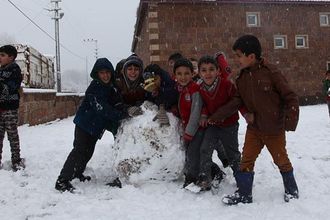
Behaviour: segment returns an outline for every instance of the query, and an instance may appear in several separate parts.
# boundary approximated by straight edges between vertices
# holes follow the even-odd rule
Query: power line
[[[53,37],[46,31],[35,22],[17,6],[10,0],[7,1],[13,6],[25,17],[33,24],[45,34],[54,41],[56,41],[54,37]],[[75,56],[83,60],[84,60],[86,59],[82,57],[71,51],[71,50],[67,48],[62,44],[60,44],[61,47],[68,52],[74,56]]]

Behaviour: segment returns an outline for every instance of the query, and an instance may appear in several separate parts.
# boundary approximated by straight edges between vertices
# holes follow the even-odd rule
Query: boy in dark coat
[[[18,112],[20,95],[19,94],[19,90],[21,85],[22,79],[21,69],[15,61],[17,54],[16,48],[10,45],[7,45],[0,47],[0,169],[2,165],[1,165],[3,142],[5,132],[7,132],[9,143],[10,141],[12,167],[15,172],[19,169],[24,169],[25,165],[23,160],[20,156],[20,146],[18,132],[17,128],[18,124]]]
[[[95,63],[90,75],[93,79],[85,93],[85,97],[74,118],[75,128],[74,146],[65,163],[55,184],[55,188],[60,191],[73,191],[74,189],[70,181],[75,178],[79,178],[81,181],[90,180],[90,176],[84,176],[83,173],[89,160],[90,160],[93,154],[97,140],[101,138],[104,131],[106,129],[110,131],[115,135],[120,121],[128,115],[126,110],[123,107],[121,97],[118,91],[114,86],[114,70],[110,61],[105,58],[100,58]]]
[[[282,176],[285,190],[284,199],[287,203],[292,198],[298,198],[298,188],[293,173],[293,169],[286,150],[286,144],[285,131],[295,131],[298,122],[299,110],[298,96],[290,89],[287,81],[283,75],[278,71],[274,65],[266,64],[261,57],[261,46],[258,38],[252,35],[246,35],[239,38],[235,43],[233,47],[238,62],[241,68],[240,74],[236,80],[237,91],[231,101],[217,110],[209,119],[209,123],[223,120],[237,111],[238,107],[243,104],[254,117],[248,125],[245,137],[245,141],[243,149],[239,172],[235,176],[238,188],[234,194],[223,197],[223,203],[230,205],[241,203],[252,203],[252,189],[254,173],[254,165],[256,160],[264,145],[265,145],[272,156],[274,162],[278,167]]]

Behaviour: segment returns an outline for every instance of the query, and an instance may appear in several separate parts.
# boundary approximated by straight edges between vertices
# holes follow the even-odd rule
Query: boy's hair
[[[257,60],[260,60],[261,58],[261,52],[262,50],[261,45],[257,37],[256,37],[252,35],[244,35],[237,39],[232,48],[234,51],[239,50],[246,56],[250,55],[251,54],[255,54]]]
[[[0,47],[0,52],[7,54],[9,56],[13,56],[15,61],[16,58],[17,56],[17,51],[15,47],[11,45],[3,45],[5,46]]]
[[[201,57],[198,63],[198,69],[200,69],[200,66],[203,64],[212,64],[218,69],[219,67],[217,62],[214,58],[214,57],[207,55],[202,57]]]
[[[182,54],[177,52],[178,53],[174,53],[169,56],[168,61],[172,60],[176,62],[178,60],[182,58],[184,58]]]
[[[175,63],[173,69],[173,73],[175,73],[176,69],[182,66],[189,68],[191,71],[192,73],[193,71],[193,66],[191,62],[190,60],[189,62],[189,60],[185,58],[180,58],[182,59],[178,59]]]

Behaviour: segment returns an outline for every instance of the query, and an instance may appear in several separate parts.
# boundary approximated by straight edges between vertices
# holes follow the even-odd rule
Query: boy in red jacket
[[[200,163],[199,186],[202,188],[206,188],[210,187],[211,181],[211,164],[213,151],[219,147],[219,145],[223,147],[223,150],[228,159],[229,164],[233,171],[234,176],[238,170],[240,159],[240,153],[238,147],[238,122],[239,116],[237,111],[232,114],[223,121],[213,121],[212,123],[208,123],[207,118],[228,102],[235,93],[235,86],[227,79],[228,73],[219,73],[218,63],[212,56],[204,56],[199,61],[199,72],[203,81],[200,87],[200,93],[204,103],[204,107],[202,112],[200,125],[206,128],[201,148]]]
[[[193,64],[187,59],[183,58],[176,61],[174,65],[173,71],[175,75],[177,81],[179,93],[180,93],[178,105],[179,109],[179,113],[181,118],[184,129],[184,139],[186,150],[185,178],[184,188],[191,183],[196,183],[198,179],[199,170],[200,150],[200,146],[202,142],[204,135],[204,130],[200,128],[199,124],[201,112],[203,104],[201,96],[199,92],[199,87],[193,80]],[[222,179],[222,172],[218,166],[211,160],[210,164],[211,164],[212,173],[211,178],[217,177],[219,180]]]

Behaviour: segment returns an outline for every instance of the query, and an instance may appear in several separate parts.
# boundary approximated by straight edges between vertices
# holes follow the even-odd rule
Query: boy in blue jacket
[[[127,110],[123,108],[122,102],[120,94],[114,86],[114,69],[110,61],[105,58],[100,58],[95,63],[90,75],[93,79],[85,93],[85,97],[74,118],[75,130],[73,148],[66,160],[54,187],[61,192],[67,191],[71,192],[75,189],[70,182],[73,178],[78,178],[83,181],[92,179],[88,176],[84,176],[83,173],[89,160],[90,160],[93,154],[97,140],[101,138],[104,130],[108,130],[115,135],[120,121],[121,120],[128,116]]]

